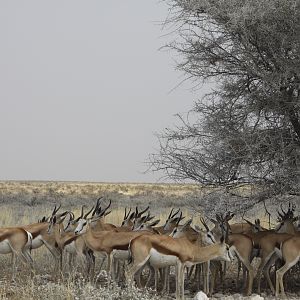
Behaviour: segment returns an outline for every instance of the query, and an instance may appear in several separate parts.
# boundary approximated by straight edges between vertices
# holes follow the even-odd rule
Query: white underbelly
[[[75,242],[73,240],[71,243],[67,244],[64,248],[65,251],[71,254],[76,254],[77,250],[76,252]]]
[[[150,257],[149,262],[153,267],[158,268],[165,267],[169,266],[176,265],[178,260],[178,257],[173,255],[167,255],[159,253],[158,251],[152,248],[150,251]]]
[[[3,240],[5,241],[0,242],[0,253],[2,254],[6,254],[11,253],[11,248],[9,244],[8,240]]]
[[[114,259],[123,260],[128,260],[129,256],[129,251],[127,250],[113,250],[113,255]]]
[[[32,244],[31,247],[32,249],[36,249],[42,246],[44,243],[41,235],[38,235],[37,237],[32,240]]]

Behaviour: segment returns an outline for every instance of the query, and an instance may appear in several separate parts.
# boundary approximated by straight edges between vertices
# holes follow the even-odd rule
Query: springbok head
[[[183,220],[186,217],[182,217],[182,212],[180,212],[180,209],[177,209],[174,213],[174,208],[172,208],[169,215],[168,216],[165,223],[163,227],[164,231],[169,231],[173,230],[177,225],[178,227],[179,222]]]
[[[97,222],[101,217],[102,216],[94,216],[90,218],[83,218],[79,220],[77,226],[74,231],[75,235],[80,235],[86,233],[90,225]]]
[[[159,218],[158,220],[152,221],[151,223],[147,222],[148,223],[143,223],[139,226],[136,228],[132,230],[134,231],[147,231],[159,234],[159,232],[153,227],[155,226],[160,222]]]
[[[277,210],[278,216],[277,220],[279,223],[275,229],[278,233],[285,233],[283,232],[289,233],[293,233],[296,229],[295,225],[294,227],[294,221],[295,223],[298,219],[299,221],[299,216],[296,216],[295,218],[294,213],[296,208],[295,204],[291,204],[289,201],[288,209],[285,211],[283,208],[282,204],[280,205],[281,211]]]
[[[85,215],[84,212],[84,208],[85,206],[83,204],[81,211],[81,215],[76,219],[72,216],[69,221],[67,225],[64,229],[64,231],[68,232],[72,232],[76,230],[80,224],[81,227],[82,225],[87,219],[90,213],[94,210],[94,205]]]
[[[178,238],[185,237],[190,233],[191,225],[192,221],[193,223],[193,218],[192,218],[188,220],[181,226],[178,226],[178,225],[174,228],[170,235],[171,236],[174,238]]]
[[[231,261],[233,259],[233,255],[231,253],[230,248],[228,244],[226,244],[225,240],[225,236],[221,236],[219,244],[217,245],[218,247],[219,256],[216,258],[219,260],[227,261]]]
[[[148,222],[152,220],[156,216],[150,216],[150,212],[148,210],[148,214],[144,216],[136,218],[134,220],[132,228],[133,231],[140,230],[144,230],[140,228],[145,228],[147,227],[143,225],[146,225],[146,222]],[[153,224],[152,226],[154,226]]]
[[[216,219],[214,219],[210,218],[210,220],[214,225],[214,226],[210,231],[209,229],[207,225],[204,225],[203,221],[202,223],[205,227],[207,231],[206,235],[206,239],[205,239],[208,244],[215,243],[220,241],[223,236],[226,240],[230,231],[230,227],[229,222],[234,216],[234,214],[230,212],[225,213],[227,214],[216,214]]]
[[[47,231],[48,234],[51,234],[52,232],[53,227],[57,224],[59,225],[62,224],[66,217],[69,212],[67,211],[65,211],[65,212],[58,215],[52,215],[49,221],[49,223]]]

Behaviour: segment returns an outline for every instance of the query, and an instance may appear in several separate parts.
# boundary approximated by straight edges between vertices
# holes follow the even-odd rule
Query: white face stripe
[[[74,232],[76,233],[74,234],[78,234],[83,233],[84,226],[88,225],[87,224],[87,221],[84,219],[80,219],[78,222],[78,224]]]

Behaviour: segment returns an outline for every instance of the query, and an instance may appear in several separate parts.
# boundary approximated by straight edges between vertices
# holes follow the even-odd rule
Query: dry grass
[[[32,256],[34,260],[34,274],[31,276],[29,267],[19,263],[17,277],[12,283],[11,278],[11,259],[10,255],[0,255],[0,262],[1,266],[0,277],[0,299],[14,299],[19,300],[24,299],[91,299],[135,299],[139,300],[158,299],[152,291],[142,291],[132,287],[120,287],[113,283],[108,284],[105,272],[98,270],[98,274],[97,282],[92,284],[86,280],[82,274],[77,272],[70,272],[68,266],[64,265],[64,273],[62,278],[58,280],[53,272],[53,259],[46,248],[42,247],[32,251]],[[6,226],[28,224],[36,221],[44,215],[49,215],[49,209],[41,209],[27,208],[23,209],[9,206],[3,206],[0,212],[1,227]],[[113,211],[109,219],[112,223],[119,223],[123,216],[123,211],[119,210]]]
[[[117,225],[121,224],[124,214],[124,207],[134,206],[138,204],[142,207],[151,206],[151,211],[155,213],[157,217],[161,219],[161,224],[165,220],[172,206],[183,208],[183,214],[188,217],[194,216],[193,223],[199,224],[198,214],[189,209],[185,208],[188,200],[198,199],[204,192],[193,185],[171,185],[125,184],[72,183],[33,182],[0,182],[0,200],[2,204],[0,214],[0,226],[22,225],[36,222],[41,217],[50,213],[55,203],[62,203],[63,208],[71,209],[79,216],[81,204],[85,204],[89,207],[94,204],[97,197],[103,195],[105,203],[108,199],[112,199],[113,210],[111,214],[107,216],[106,221]],[[65,266],[63,279],[55,280],[53,274],[53,259],[45,248],[32,251],[35,263],[34,274],[31,278],[28,267],[20,266],[16,282],[10,282],[10,255],[0,255],[0,299],[91,299],[137,299],[141,300],[154,299],[162,299],[150,291],[143,291],[133,288],[120,287],[114,284],[108,284],[104,273],[97,270],[99,275],[97,283],[91,284],[79,273],[69,272],[69,268]],[[249,213],[249,216],[262,217],[267,228],[267,219],[262,208],[257,206],[255,211]],[[208,200],[210,207],[206,212],[212,216],[216,210],[220,208],[220,203]],[[271,209],[276,210],[277,205]],[[237,222],[241,220],[236,218]]]

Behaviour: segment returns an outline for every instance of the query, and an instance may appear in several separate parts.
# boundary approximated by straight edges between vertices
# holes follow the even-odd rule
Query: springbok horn
[[[81,214],[79,218],[81,219],[82,218],[84,213],[84,209],[85,205],[82,205]]]
[[[79,220],[83,218],[83,214],[84,206],[86,205],[82,205],[81,214],[75,221],[74,219],[74,222],[78,222]]]
[[[281,219],[282,220],[284,216],[285,215],[282,215],[277,209],[277,212],[279,216]],[[279,219],[279,218],[278,217],[278,219]]]
[[[110,198],[108,206],[103,210],[105,211],[109,210],[108,209],[111,205],[111,200]]]
[[[52,216],[56,215],[55,214],[56,206],[56,204],[52,212]]]
[[[176,212],[173,213],[173,215],[171,215],[171,218],[173,218],[177,215],[180,210],[180,208],[178,208]]]
[[[97,205],[96,206],[93,212],[92,213],[92,217],[96,214],[97,210],[98,210]]]
[[[179,223],[182,219],[182,212],[181,212],[177,222],[176,223],[176,227],[177,227]]]
[[[293,214],[293,212],[294,212],[296,207],[295,206],[294,204],[291,205],[290,201],[289,204],[288,213]]]
[[[174,208],[172,208],[169,215],[167,219],[170,219],[173,212]]]
[[[143,216],[141,219],[140,223],[142,224],[146,222],[148,217],[149,217],[149,215],[147,216]],[[137,220],[136,218],[135,220]]]
[[[146,217],[144,222],[147,222],[153,219],[155,216],[150,216],[150,212],[148,210],[148,213]]]
[[[84,215],[83,219],[87,219],[88,215],[91,213],[94,208],[94,206],[93,206],[90,211],[89,211]]]
[[[208,232],[209,232],[209,228],[204,219],[205,218],[200,217],[200,220],[203,225],[207,231]]]
[[[135,218],[136,217],[138,217],[138,206],[136,206]]]
[[[148,211],[150,207],[149,205],[146,209],[139,213],[139,217],[147,211]]]
[[[286,215],[286,213],[283,209],[282,206],[282,202],[280,206],[280,207],[282,211],[283,214]]]
[[[61,207],[61,203],[55,211],[55,215]]]
[[[97,215],[102,216],[106,215],[106,211],[108,210],[111,205],[111,200],[109,200],[109,203],[108,206],[101,212],[102,213]]]
[[[93,217],[98,211],[100,207],[100,200],[104,197],[99,197],[96,202],[96,205],[94,210],[92,214]]]
[[[125,206],[125,211],[123,220],[124,219],[125,220],[127,216],[127,211]]]

